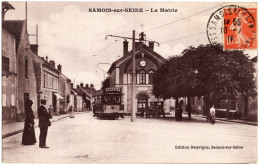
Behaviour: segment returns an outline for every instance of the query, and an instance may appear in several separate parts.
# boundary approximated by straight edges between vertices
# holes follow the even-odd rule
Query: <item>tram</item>
[[[111,88],[106,88],[102,90],[102,92],[93,96],[94,100],[93,107],[93,115],[94,117],[98,117],[102,119],[107,119],[120,118],[118,117],[124,118],[124,105],[122,105],[122,95],[121,88],[113,87]]]

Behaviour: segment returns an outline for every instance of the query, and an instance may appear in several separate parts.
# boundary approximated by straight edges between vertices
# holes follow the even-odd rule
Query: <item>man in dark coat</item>
[[[41,101],[41,105],[38,110],[39,124],[40,129],[39,146],[41,148],[50,148],[46,146],[46,140],[48,129],[48,128],[51,124],[49,119],[51,118],[49,113],[46,108],[46,100],[42,99]]]

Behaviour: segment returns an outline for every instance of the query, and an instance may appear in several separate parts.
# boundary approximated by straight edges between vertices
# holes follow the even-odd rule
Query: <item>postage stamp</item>
[[[222,49],[220,51],[226,50],[241,49],[257,49],[257,8],[245,8],[240,6],[234,5],[229,5],[221,8],[215,11],[211,16],[208,22],[207,27],[207,34],[209,42],[218,49]]]

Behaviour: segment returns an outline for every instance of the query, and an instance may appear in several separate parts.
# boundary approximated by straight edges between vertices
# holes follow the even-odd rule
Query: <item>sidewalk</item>
[[[10,136],[23,132],[24,126],[24,122],[13,122],[15,123],[11,123],[3,124],[2,127],[2,139],[3,139]],[[55,122],[62,119],[69,117],[69,114],[63,114],[58,116],[54,116],[52,117],[54,118],[50,119],[51,123]],[[36,119],[33,121],[35,122],[35,126],[33,127],[37,128],[39,123],[39,121],[40,120]],[[81,113],[85,113],[85,111],[83,112],[75,112],[75,114]]]
[[[216,120],[230,122],[238,123],[242,124],[246,124],[251,125],[258,126],[258,123],[256,122],[252,122],[240,119],[235,119],[221,118],[216,118]],[[196,114],[198,115],[192,114],[191,117],[194,118],[205,118],[206,121],[206,116],[204,116],[201,114]]]

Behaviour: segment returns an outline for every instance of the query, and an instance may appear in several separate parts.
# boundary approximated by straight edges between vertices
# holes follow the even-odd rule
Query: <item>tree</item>
[[[209,110],[211,105],[214,104],[214,99],[210,96],[225,96],[228,98],[233,96],[240,92],[247,92],[254,87],[253,74],[255,70],[252,63],[242,50],[236,50],[220,52],[215,48],[208,44],[209,45],[201,45],[196,48],[194,47],[189,47],[183,51],[181,56],[170,57],[164,65],[162,65],[154,75],[154,87],[153,92],[156,97],[168,98],[173,97],[177,98],[187,96],[188,98],[188,108],[190,108],[190,97],[199,96],[204,96],[204,100],[206,105],[205,115],[209,116]]]

